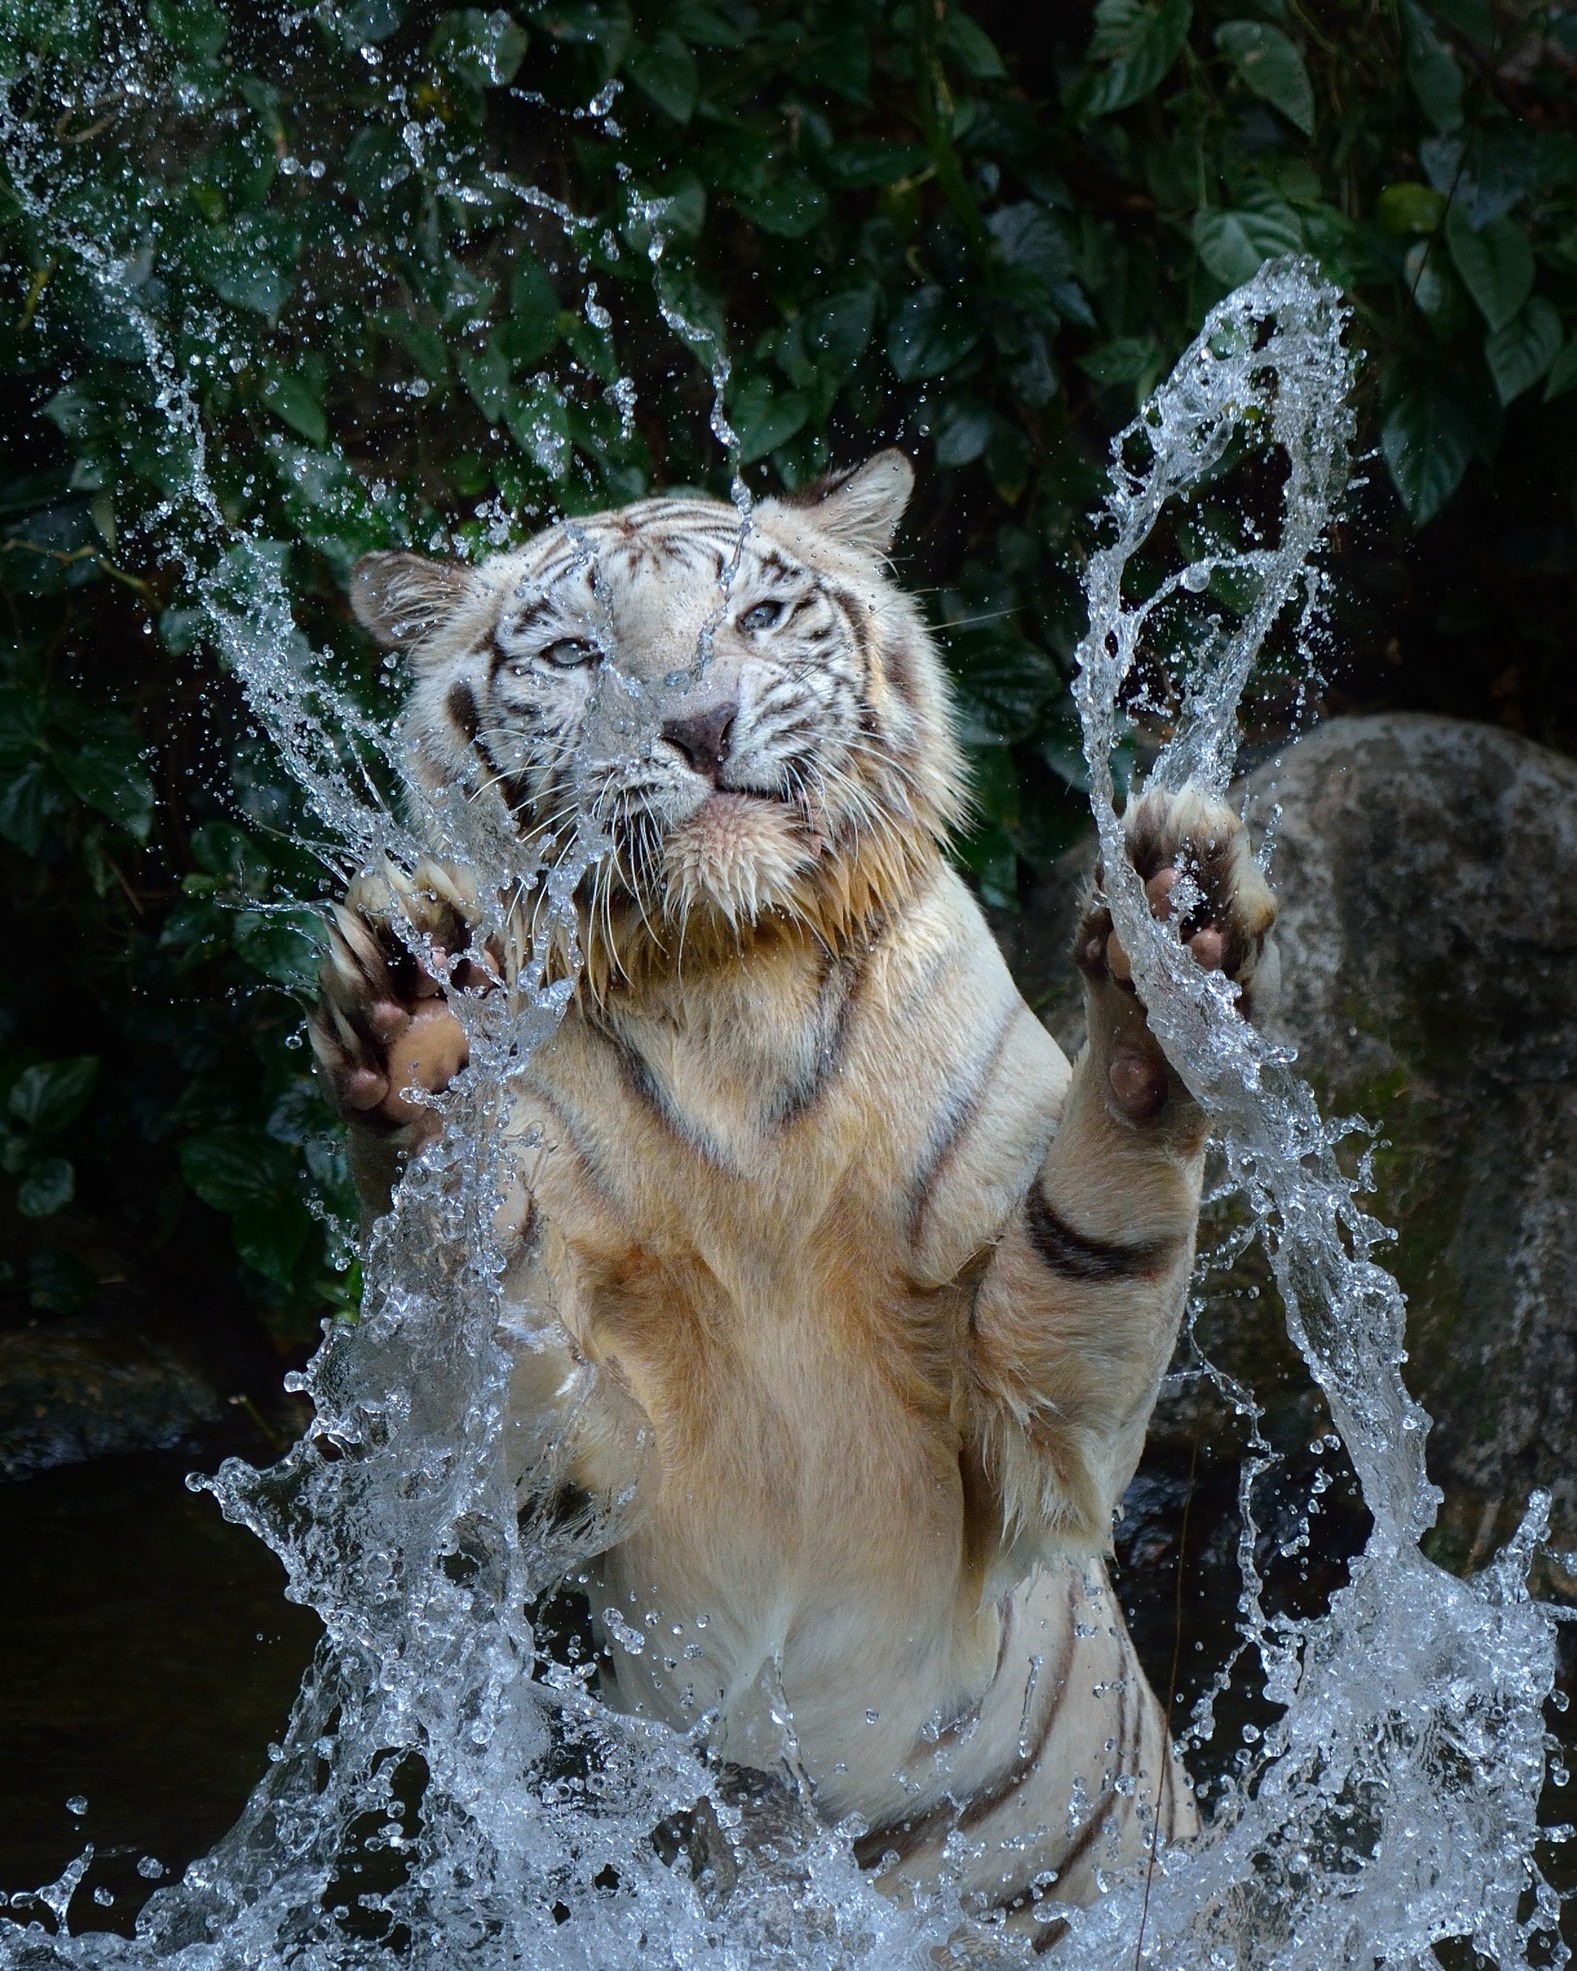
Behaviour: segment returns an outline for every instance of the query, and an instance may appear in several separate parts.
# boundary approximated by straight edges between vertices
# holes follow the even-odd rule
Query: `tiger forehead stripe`
[[[595,585],[598,564],[605,555],[667,554],[690,566],[710,556],[723,568],[733,558],[740,541],[741,528],[731,508],[698,504],[675,511],[668,502],[649,502],[607,521],[594,519],[576,524],[573,534],[550,536],[541,545],[541,557],[526,570],[517,589],[550,588],[576,572],[585,572]]]

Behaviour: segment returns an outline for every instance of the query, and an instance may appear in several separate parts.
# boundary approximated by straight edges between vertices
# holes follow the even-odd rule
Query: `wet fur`
[[[1102,1559],[1172,1346],[1191,1264],[1205,1124],[1150,1039],[1097,895],[1080,933],[1091,1041],[1073,1069],[1019,997],[976,905],[940,852],[963,786],[943,674],[919,617],[883,565],[909,476],[891,454],[801,504],[758,508],[754,547],[852,598],[860,684],[811,739],[831,750],[858,734],[844,798],[783,804],[760,838],[781,844],[750,884],[691,829],[691,852],[625,860],[619,886],[581,898],[587,972],[566,1020],[534,1056],[510,1127],[517,1145],[508,1293],[519,1359],[512,1426],[523,1474],[552,1468],[607,1514],[593,1607],[648,1640],[638,1654],[611,1642],[615,1703],[687,1728],[712,1709],[717,1755],[804,1783],[824,1813],[864,1817],[861,1857],[894,1894],[951,1868],[969,1893],[1025,1914],[1036,1896],[1089,1900],[1096,1874],[1194,1828],[1193,1807],[1104,1575]],[[412,649],[417,680],[407,721],[415,781],[437,801],[458,787],[517,842],[541,826],[543,789],[521,763],[481,759],[482,665],[506,602],[557,549],[547,538],[471,573],[381,556],[359,571],[358,613],[388,642]],[[454,948],[475,908],[451,875],[367,878],[341,909],[314,1040],[335,1090],[392,1082],[386,1101],[347,1108],[368,1208],[384,1207],[395,1154],[421,1140],[373,1031],[377,1006],[413,1003],[386,926],[396,910],[430,916]],[[1251,979],[1274,911],[1233,815],[1190,794],[1137,807],[1130,828],[1142,874],[1182,867],[1200,890],[1183,935],[1218,934],[1234,976]],[[715,600],[715,547],[730,510],[657,500],[585,523],[608,581],[630,586],[628,622],[688,626],[691,589]]]

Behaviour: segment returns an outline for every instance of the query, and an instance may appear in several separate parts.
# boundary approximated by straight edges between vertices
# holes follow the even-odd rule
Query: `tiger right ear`
[[[812,510],[818,523],[832,535],[872,554],[886,556],[914,486],[914,469],[903,453],[891,447],[880,452],[858,467],[828,475],[790,498],[792,503]]]
[[[425,640],[469,596],[474,573],[461,563],[440,563],[406,552],[373,552],[358,559],[350,577],[350,601],[357,620],[385,648],[407,650]]]

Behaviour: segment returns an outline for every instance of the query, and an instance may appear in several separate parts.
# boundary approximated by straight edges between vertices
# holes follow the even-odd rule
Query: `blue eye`
[[[550,644],[540,653],[543,659],[557,668],[568,669],[583,667],[597,660],[599,653],[595,645],[586,640],[565,638]]]
[[[755,633],[771,629],[783,619],[786,612],[784,603],[777,600],[768,600],[757,604],[742,616],[738,625],[747,632]]]

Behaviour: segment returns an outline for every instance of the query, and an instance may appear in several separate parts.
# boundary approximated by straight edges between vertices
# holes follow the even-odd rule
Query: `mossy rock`
[[[1333,720],[1249,776],[1240,789],[1255,831],[1272,831],[1284,985],[1274,1031],[1292,1043],[1327,1116],[1358,1112],[1375,1126],[1373,1212],[1399,1234],[1387,1258],[1409,1298],[1408,1383],[1434,1417],[1429,1470],[1447,1494],[1432,1551],[1457,1568],[1478,1565],[1511,1531],[1536,1485],[1553,1493],[1555,1544],[1577,1544],[1577,897],[1577,764],[1507,731],[1422,714]],[[1017,921],[998,926],[1024,991],[1067,1045],[1080,1041],[1079,988],[1065,952],[1093,852],[1072,849]],[[1291,1390],[1276,1338],[1267,1334],[1250,1261],[1206,1316],[1218,1360]],[[1161,1437],[1181,1420],[1160,1414]]]

